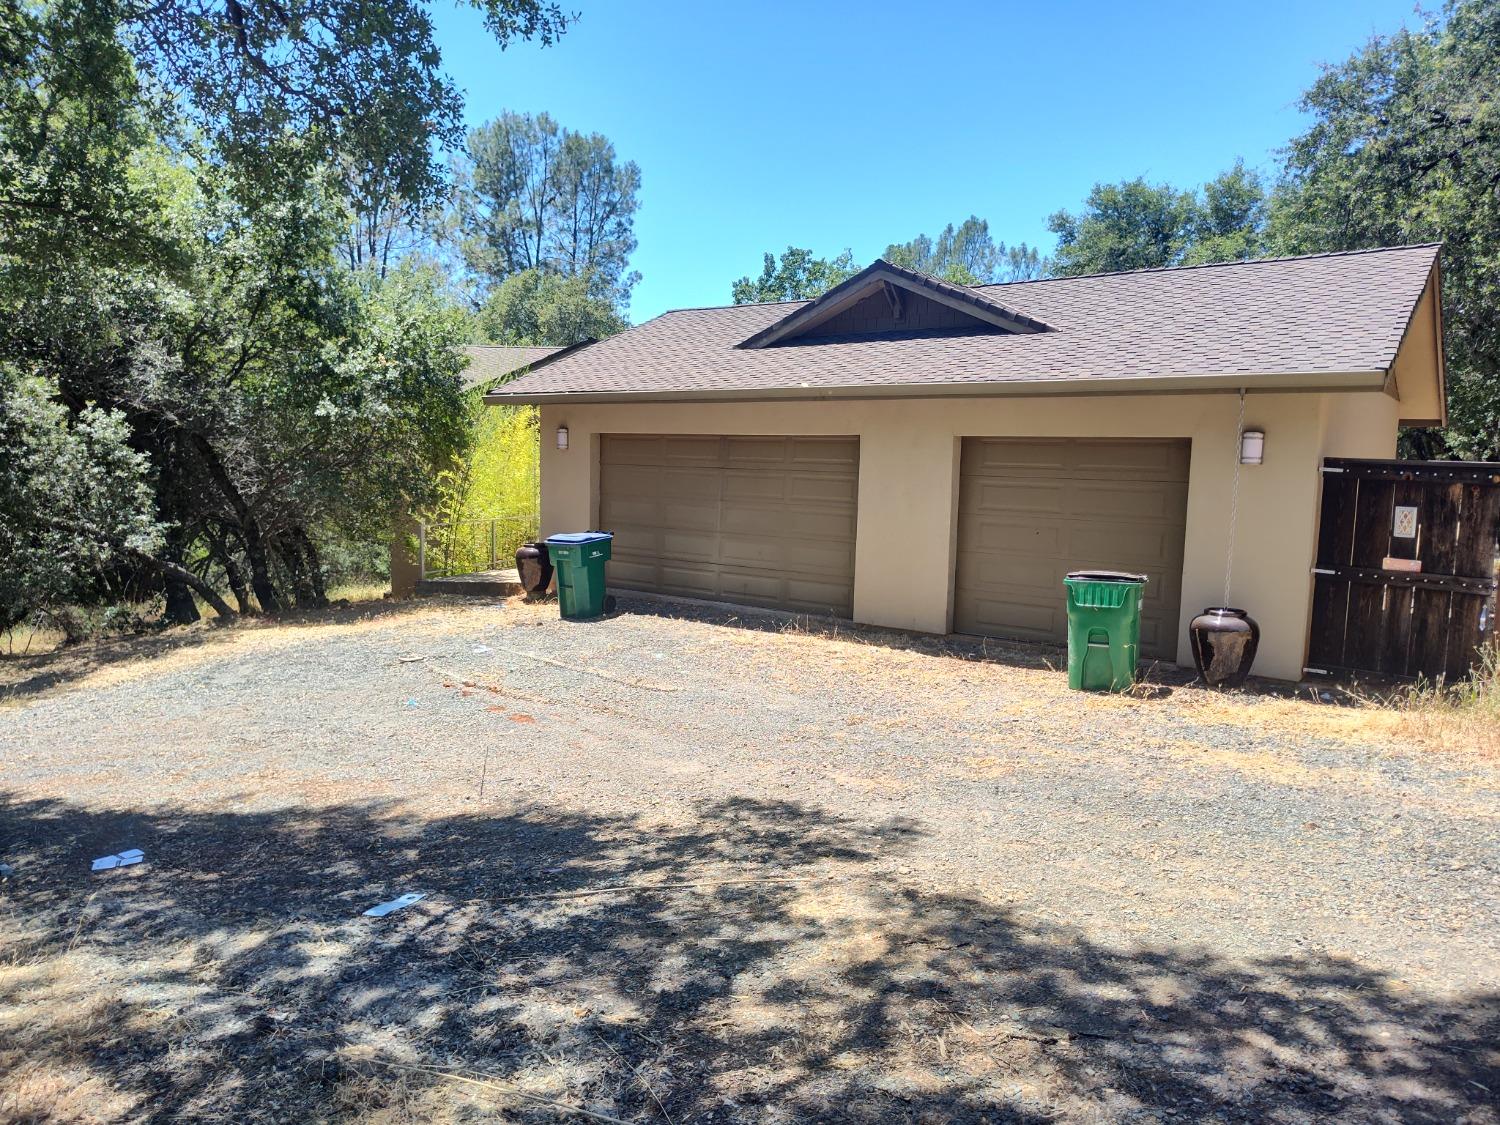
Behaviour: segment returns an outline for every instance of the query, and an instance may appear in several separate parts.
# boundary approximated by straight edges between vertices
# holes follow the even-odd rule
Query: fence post
[[[426,564],[426,553],[427,525],[426,521],[419,522],[418,565],[419,581],[425,581],[427,575]]]
[[[488,569],[492,571],[496,568],[497,543],[496,530],[497,519],[491,517],[489,531],[489,550],[490,560]]]

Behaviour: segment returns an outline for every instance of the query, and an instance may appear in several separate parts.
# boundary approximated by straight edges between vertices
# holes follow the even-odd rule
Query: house
[[[617,533],[609,579],[614,586],[842,616],[882,627],[1056,641],[1064,639],[1063,573],[1100,566],[1147,573],[1142,655],[1191,664],[1187,623],[1206,606],[1228,603],[1249,609],[1264,629],[1256,673],[1294,681],[1304,670],[1323,457],[1394,457],[1398,426],[1444,424],[1438,248],[1430,245],[964,288],[880,261],[813,301],[674,310],[612,338],[533,364],[530,372],[486,395],[486,402],[541,405],[543,533],[601,527]],[[1241,431],[1264,433],[1263,463],[1240,465]]]

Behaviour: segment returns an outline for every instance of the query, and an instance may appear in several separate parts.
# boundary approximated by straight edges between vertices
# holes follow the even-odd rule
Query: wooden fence
[[[1494,636],[1497,578],[1500,573],[1500,464],[1336,459],[1325,459],[1315,585],[1307,672],[1341,675],[1361,673],[1398,677],[1457,678],[1468,674],[1477,647]]]

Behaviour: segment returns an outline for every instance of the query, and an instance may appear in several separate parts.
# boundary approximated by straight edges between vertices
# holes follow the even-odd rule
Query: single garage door
[[[954,628],[963,633],[1066,642],[1066,615],[1063,578],[1070,569],[1101,568],[1141,572],[1149,576],[1142,613],[1141,654],[1168,660],[1176,657],[1186,514],[1189,444],[1185,441],[1032,440],[969,438],[963,441]]]
[[[616,533],[608,581],[615,586],[848,617],[852,608],[859,441],[856,437],[602,435],[600,450],[600,527]]]

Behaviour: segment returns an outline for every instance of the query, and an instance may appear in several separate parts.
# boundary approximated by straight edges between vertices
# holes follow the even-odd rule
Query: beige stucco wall
[[[542,528],[544,535],[597,525],[599,433],[856,434],[861,440],[854,618],[867,623],[938,633],[951,629],[959,446],[964,436],[1130,438],[1188,438],[1192,446],[1178,660],[1191,665],[1186,625],[1203,606],[1221,604],[1237,444],[1238,396],[1221,394],[1069,396],[676,404],[643,403],[550,405],[542,407]],[[1256,673],[1284,679],[1300,679],[1305,650],[1322,456],[1393,457],[1398,404],[1380,392],[1250,394],[1244,423],[1267,432],[1265,464],[1241,468],[1231,601],[1250,610],[1264,629]],[[570,429],[570,449],[559,452],[554,437],[559,424]],[[932,574],[948,574],[947,585],[930,581]]]

